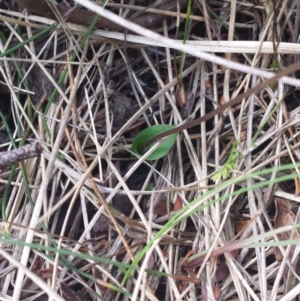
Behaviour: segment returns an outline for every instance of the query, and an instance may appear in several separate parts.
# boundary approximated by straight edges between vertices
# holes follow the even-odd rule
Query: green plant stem
[[[55,23],[23,42],[11,48],[5,52],[0,55],[0,57],[4,57],[9,55],[13,55],[15,51],[49,32],[56,27],[56,23]],[[84,46],[100,16],[96,15],[94,19],[83,38],[79,44],[80,49]],[[27,177],[25,170],[22,164],[20,164],[22,176],[25,184],[26,192],[30,203],[33,207],[33,202],[28,184]],[[49,101],[45,111],[47,113],[56,95],[57,91],[55,88],[49,99]],[[10,187],[9,182],[6,188],[7,193],[2,206],[3,213],[4,211],[3,219],[6,220],[5,209],[3,210],[4,207],[7,202],[8,198],[8,194]],[[25,144],[27,138],[30,133],[30,127],[28,126],[22,139],[20,143],[20,146]],[[60,85],[63,81],[67,74],[68,70],[67,67],[60,77],[58,84]],[[10,131],[8,126],[6,122],[6,127],[9,133],[10,141],[11,139],[12,144],[16,147],[14,140],[10,132]],[[45,127],[47,134],[48,132],[48,137],[51,138],[50,132],[45,119],[43,120]],[[49,232],[43,222],[41,225],[44,231],[47,233]],[[10,178],[13,178],[14,173],[16,168],[12,168]],[[55,242],[52,238],[50,234],[48,234],[50,240],[51,240],[52,244],[56,246]],[[72,55],[71,60],[74,61],[77,56],[76,52]],[[32,123],[36,119],[37,113],[35,112],[32,117]],[[67,259],[62,256],[62,259],[67,263]],[[23,77],[22,73],[19,74]],[[2,115],[3,119],[5,117]]]
[[[75,61],[75,60],[77,56],[77,52],[81,50],[85,44],[98,21],[100,17],[99,15],[96,15],[93,20],[91,24],[88,28],[87,31],[83,37],[79,44],[79,46],[76,50],[72,55],[70,60],[71,62]],[[57,93],[57,89],[54,89],[50,97],[44,112],[45,116],[47,114],[53,101],[55,98]],[[66,77],[68,73],[68,68],[65,68],[62,72],[60,76],[58,81],[58,85],[61,85]],[[51,140],[51,134],[47,123],[45,119],[43,119],[43,124],[47,135]]]
[[[297,175],[292,173],[287,175],[255,184],[250,187],[245,187],[231,193],[230,193],[199,206],[192,210],[189,210],[189,208],[196,205],[200,201],[207,198],[211,195],[212,196],[218,192],[220,192],[230,186],[241,182],[253,177],[260,176],[272,173],[274,170],[279,171],[293,169],[296,165],[292,164],[287,164],[274,168],[270,168],[259,171],[252,174],[244,175],[220,184],[219,186],[205,193],[201,196],[195,199],[187,206],[178,211],[163,227],[154,237],[138,254],[135,259],[132,263],[132,267],[128,270],[123,279],[121,283],[123,285],[125,284],[133,270],[137,268],[138,264],[145,254],[149,250],[156,240],[158,240],[172,228],[182,221],[188,218],[194,213],[214,204],[218,202],[223,201],[233,196],[252,190],[259,188],[264,187],[272,183],[277,183],[297,178]],[[296,166],[297,166],[300,167],[300,162]]]
[[[186,14],[185,26],[184,30],[183,43],[184,45],[186,43],[188,36],[189,23],[190,19],[192,3],[192,0],[189,0],[188,3]],[[181,74],[183,70],[184,60],[185,55],[182,51],[180,57],[179,78],[180,86],[183,86],[183,78]]]
[[[30,38],[18,44],[17,45],[10,48],[6,51],[0,54],[0,59],[1,57],[5,57],[9,55],[10,55],[24,46],[35,40],[40,37],[46,34],[51,31],[51,30],[55,28],[56,24],[57,23],[55,23],[50,26],[46,28],[38,33],[34,35]]]
[[[11,169],[8,180],[7,179],[7,184],[6,184],[3,196],[2,203],[2,217],[3,221],[7,221],[6,211],[8,199],[9,197],[9,193],[11,185],[17,165],[15,164],[14,164]]]

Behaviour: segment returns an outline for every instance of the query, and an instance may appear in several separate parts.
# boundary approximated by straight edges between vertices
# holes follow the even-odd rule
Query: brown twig
[[[36,157],[42,152],[42,148],[38,142],[36,142],[8,151],[4,152],[0,152],[0,169],[3,168],[8,167],[14,164],[27,159]]]

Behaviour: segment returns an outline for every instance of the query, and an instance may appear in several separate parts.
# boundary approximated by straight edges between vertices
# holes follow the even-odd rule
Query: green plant
[[[168,130],[175,128],[175,125],[156,125],[149,127],[139,133],[135,138],[132,144],[132,150],[137,157],[141,157],[145,152],[153,146],[152,143],[146,150],[142,150],[145,143],[154,137]],[[169,136],[161,142],[159,146],[147,157],[147,160],[156,160],[166,155],[174,144],[176,140],[178,133]]]
[[[230,172],[236,168],[236,163],[238,156],[239,153],[237,148],[238,146],[238,141],[235,141],[231,150],[231,152],[226,162],[222,168],[213,176],[212,175],[212,179],[214,182],[222,180],[226,180],[230,175]]]

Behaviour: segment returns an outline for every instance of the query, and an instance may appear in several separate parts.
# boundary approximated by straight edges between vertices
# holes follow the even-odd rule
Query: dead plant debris
[[[6,300],[165,300],[294,300],[299,294],[299,249],[297,245],[279,246],[291,240],[299,240],[298,230],[273,233],[282,227],[296,225],[299,216],[290,207],[298,209],[299,197],[293,193],[298,191],[299,163],[299,69],[295,63],[299,62],[299,30],[300,2],[296,0],[284,1],[193,1],[190,9],[188,0],[170,1],[108,1],[104,8],[160,35],[161,43],[133,33],[130,26],[125,33],[124,27],[110,20],[108,14],[97,21],[94,28],[88,28],[97,14],[72,0],[17,0],[0,2],[0,196],[1,206],[0,287],[1,297]],[[172,124],[182,130],[169,153],[157,161],[138,160],[131,152],[132,141],[140,131],[154,124]],[[203,43],[208,51],[215,54],[216,61],[210,62],[167,47],[165,38],[185,41],[189,50],[198,51],[199,47],[188,43]],[[226,180],[215,176],[225,166],[234,144],[236,153]],[[266,72],[287,73],[289,85],[281,83],[280,76],[266,82]],[[226,67],[217,64],[217,58],[226,58],[230,64]],[[190,128],[185,125],[199,118],[204,122]],[[50,101],[55,85],[59,91],[54,101]],[[238,99],[234,108],[228,102]],[[262,44],[254,49],[253,42]],[[240,63],[239,71],[233,66]]]

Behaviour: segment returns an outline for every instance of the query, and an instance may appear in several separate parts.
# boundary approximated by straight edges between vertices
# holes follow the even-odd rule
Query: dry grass
[[[299,171],[296,163],[299,159],[299,71],[252,95],[237,106],[189,131],[183,131],[169,154],[156,162],[134,159],[129,148],[137,133],[153,124],[181,124],[202,115],[239,94],[253,87],[299,60],[299,23],[300,5],[298,0],[281,0],[274,11],[273,0],[262,4],[252,1],[247,2],[194,1],[190,20],[187,44],[182,44],[185,13],[163,11],[159,28],[152,31],[121,20],[113,19],[129,29],[124,44],[124,33],[98,29],[93,31],[80,50],[79,45],[88,28],[63,21],[53,30],[10,54],[0,56],[0,110],[5,117],[17,145],[25,137],[27,142],[39,142],[43,149],[41,156],[0,170],[0,198],[2,202],[1,277],[0,300],[49,300],[80,300],[294,300],[300,292],[296,265],[299,248],[293,248],[294,260],[282,247],[283,259],[277,262],[273,247],[261,244],[278,240],[273,230],[273,220],[276,213],[273,195],[299,203]],[[0,18],[0,28],[7,41],[2,40],[0,46],[1,53],[26,40],[54,22],[50,19],[14,9],[3,0]],[[240,155],[227,185],[210,179],[226,162],[232,146],[237,139]],[[14,147],[7,135],[5,123],[1,123],[0,151],[9,151]],[[109,3],[107,9],[124,16],[133,14],[126,10],[140,7]],[[138,263],[139,271],[132,271],[129,280],[123,275],[142,252],[146,254]],[[181,58],[183,63],[184,96],[180,96],[179,67]],[[86,0],[77,1],[102,15],[102,10]],[[274,167],[272,173],[243,177],[268,167]],[[276,184],[277,177],[295,174],[295,179]],[[58,91],[58,98],[46,107],[54,86]],[[294,168],[279,171],[274,168],[286,163],[295,163]],[[183,207],[188,210],[185,218],[176,217],[176,210]],[[221,197],[245,187],[249,189],[218,201]],[[15,61],[24,72],[24,79],[18,77]],[[175,37],[175,24],[181,19],[179,35]],[[62,84],[58,80],[64,69],[68,73]],[[272,180],[263,187],[250,189],[254,184],[266,182]],[[251,242],[262,243],[254,248],[246,247]],[[150,9],[156,14],[162,13],[159,7]],[[194,260],[191,256],[199,253],[203,256]],[[213,202],[200,210],[196,209],[208,202]],[[155,242],[147,245],[158,232]],[[162,20],[168,14],[168,23]],[[284,221],[282,227],[292,224]]]

